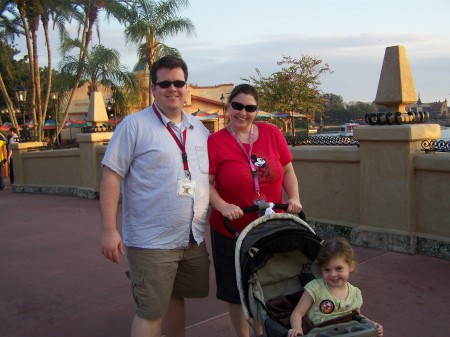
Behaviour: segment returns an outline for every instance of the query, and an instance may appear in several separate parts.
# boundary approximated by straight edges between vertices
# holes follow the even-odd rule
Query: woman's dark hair
[[[320,267],[324,266],[333,258],[337,256],[342,256],[346,262],[350,265],[351,263],[355,261],[353,249],[352,248],[348,241],[340,237],[336,237],[338,238],[328,239],[324,241],[320,249],[317,257],[317,261]]]
[[[253,96],[255,100],[257,106],[259,103],[259,96],[256,89],[252,85],[246,84],[240,84],[233,88],[233,89],[229,97],[228,98],[228,103],[231,103],[234,98],[235,97],[240,94],[245,94]]]
[[[184,60],[175,56],[171,55],[167,55],[159,59],[154,63],[152,65],[150,73],[151,78],[153,85],[156,85],[157,81],[157,71],[162,68],[166,68],[171,69],[180,68],[182,69],[184,73],[184,78],[186,82],[188,78],[188,70],[187,65]]]

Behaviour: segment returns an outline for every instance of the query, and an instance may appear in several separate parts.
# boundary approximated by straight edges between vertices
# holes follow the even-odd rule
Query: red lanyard
[[[254,181],[254,185],[255,191],[259,197],[260,195],[260,191],[259,180],[257,172],[253,162],[251,158],[251,156],[254,140],[253,124],[252,123],[249,135],[249,149],[248,154],[246,151],[242,143],[236,133],[230,125],[227,129],[234,138],[246,156],[248,160],[251,170],[252,176]]]
[[[187,154],[185,148],[185,147],[187,140],[187,131],[185,128],[182,134],[182,137],[184,141],[183,144],[180,140],[176,135],[173,130],[169,125],[168,122],[165,126],[177,144],[181,151],[182,158],[184,169],[186,176],[190,178],[190,174],[189,169]],[[156,115],[159,119],[164,126],[164,123],[162,119],[161,114],[156,104],[153,104],[152,107]]]

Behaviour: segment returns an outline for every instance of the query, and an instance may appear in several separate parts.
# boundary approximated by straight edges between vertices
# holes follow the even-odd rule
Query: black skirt
[[[241,302],[236,280],[235,257],[235,251],[236,239],[224,236],[211,228],[211,237],[213,260],[216,278],[216,284],[217,288],[216,295],[217,298],[226,302],[234,304],[241,304]]]

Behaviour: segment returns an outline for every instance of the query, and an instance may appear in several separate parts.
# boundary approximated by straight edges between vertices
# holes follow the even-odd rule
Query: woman
[[[299,213],[302,208],[299,196],[298,183],[292,164],[292,156],[285,139],[277,127],[271,124],[262,122],[253,123],[258,112],[258,93],[252,85],[242,84],[235,87],[228,98],[228,110],[230,121],[229,126],[210,136],[208,141],[210,193],[210,202],[213,207],[210,218],[212,245],[217,287],[217,298],[228,303],[228,312],[238,337],[249,337],[249,326],[245,318],[242,308],[236,282],[234,259],[235,238],[225,228],[223,224],[223,216],[232,221],[231,225],[240,232],[244,227],[257,218],[257,214],[244,214],[241,209],[263,201],[278,203],[283,203],[282,187],[288,197],[287,203],[289,212]],[[263,333],[258,326],[258,334]]]

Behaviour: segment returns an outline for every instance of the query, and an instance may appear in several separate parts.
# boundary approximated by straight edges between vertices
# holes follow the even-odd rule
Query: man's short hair
[[[186,82],[188,78],[188,70],[187,65],[184,60],[178,57],[172,55],[168,55],[163,57],[162,57],[152,64],[150,74],[153,85],[154,86],[156,85],[157,81],[157,71],[162,68],[166,68],[171,69],[180,68],[182,69],[184,73],[184,78]]]

